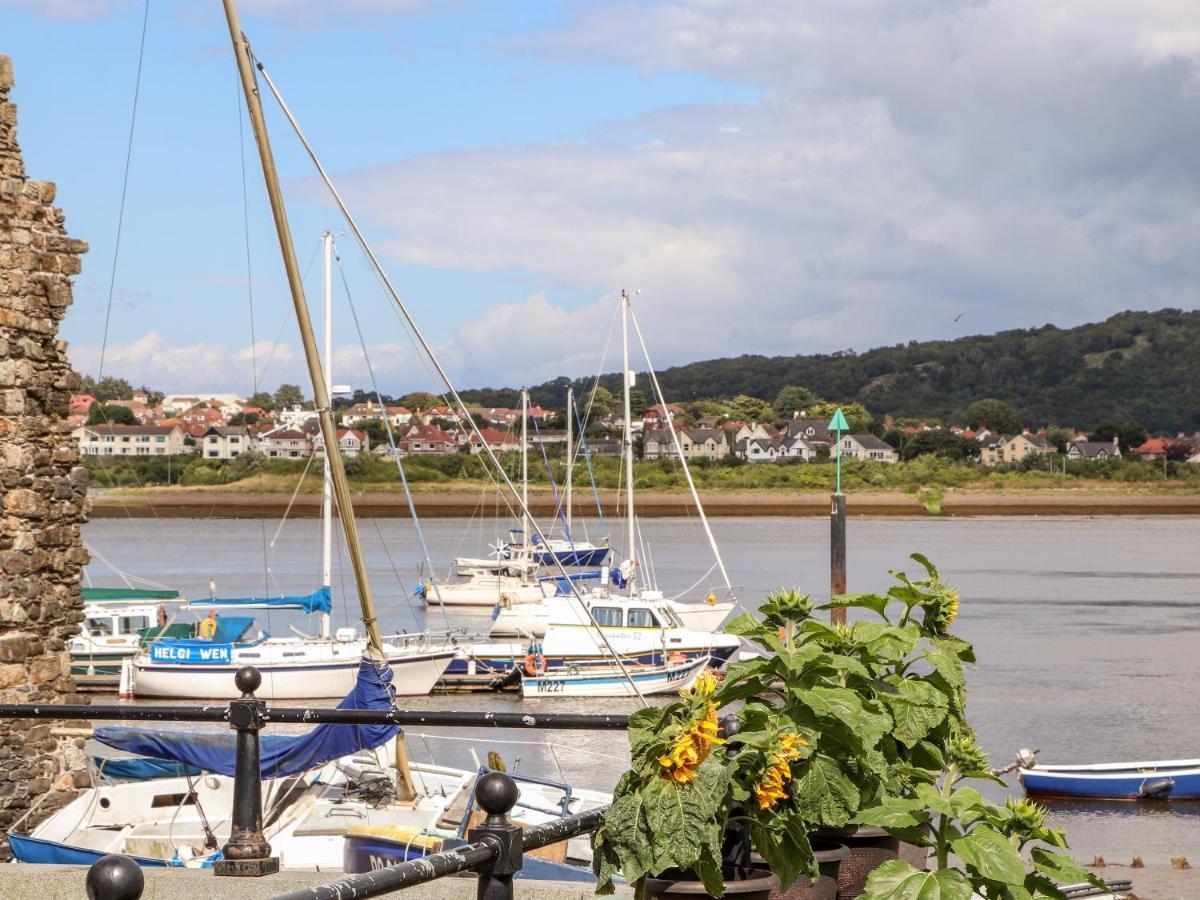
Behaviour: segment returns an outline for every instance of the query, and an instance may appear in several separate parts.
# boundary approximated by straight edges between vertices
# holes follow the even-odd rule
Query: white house
[[[1069,444],[1066,453],[1067,458],[1073,460],[1087,459],[1096,460],[1102,460],[1121,457],[1121,453],[1118,438],[1114,437],[1112,442],[1084,441],[1075,441]]]
[[[898,455],[895,449],[879,438],[870,434],[851,434],[842,436],[840,450],[843,456],[849,456],[860,459],[884,463],[895,463],[898,459]]]
[[[354,457],[369,450],[369,439],[366,433],[349,428],[340,428],[336,431],[338,435],[339,451],[345,457]],[[319,431],[310,439],[313,455],[322,456],[324,452],[323,437]]]
[[[204,458],[219,459],[233,459],[250,449],[250,440],[246,427],[212,427],[199,439],[200,453]]]
[[[115,425],[83,425],[74,430],[73,435],[79,443],[81,453],[85,455],[106,456],[166,456],[191,452],[191,448],[185,444],[183,431],[177,426]]]
[[[295,429],[280,427],[264,433],[257,438],[255,449],[265,457],[282,459],[293,458],[303,458],[311,455],[311,444],[308,436],[301,431]]]
[[[737,430],[734,436],[735,446],[740,445],[742,441],[757,440],[772,441],[781,433],[773,425],[760,423],[750,423],[742,426]]]

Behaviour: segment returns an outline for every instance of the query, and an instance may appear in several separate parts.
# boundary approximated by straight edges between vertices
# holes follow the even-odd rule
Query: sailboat
[[[456,650],[447,644],[429,647],[426,634],[391,636],[384,642],[376,635],[360,636],[355,627],[343,627],[330,635],[332,515],[336,473],[342,469],[337,441],[324,428],[332,386],[331,370],[332,354],[332,236],[328,231],[323,235],[324,269],[325,368],[323,378],[319,361],[314,372],[324,444],[323,519],[323,585],[316,593],[300,597],[250,598],[242,600],[214,599],[200,605],[214,609],[297,609],[320,616],[320,635],[275,638],[265,634],[247,640],[253,621],[250,617],[221,615],[216,621],[214,633],[201,637],[166,637],[153,641],[124,665],[121,692],[124,697],[223,699],[238,696],[232,676],[243,666],[254,665],[263,677],[258,696],[265,700],[340,698],[354,687],[362,658],[374,648],[396,675],[396,694],[428,695],[455,656]],[[352,510],[347,496],[338,498],[348,543],[351,535]],[[373,623],[375,617],[364,609],[364,620]]]
[[[628,558],[607,577],[598,577],[599,585],[592,589],[592,598],[600,600],[615,596],[610,585],[625,589],[627,596],[668,605],[685,627],[698,632],[716,632],[737,604],[732,600],[721,601],[711,590],[702,602],[685,602],[665,597],[659,589],[641,587],[642,578],[637,550],[637,523],[635,511],[634,456],[630,394],[633,376],[629,361],[629,322],[632,314],[628,294],[622,291],[620,299],[622,329],[624,422],[622,455],[625,467],[626,497],[626,534]],[[495,618],[491,633],[498,636],[520,634],[544,637],[556,614],[556,609],[564,600],[549,599],[539,603],[531,603],[502,605]],[[680,451],[680,462],[719,569],[731,594],[732,588],[685,458]],[[667,425],[676,449],[680,444],[673,425],[668,418]],[[647,358],[659,402],[665,404],[655,376]],[[635,328],[644,353],[645,343],[634,319]],[[560,590],[559,597],[568,592]]]

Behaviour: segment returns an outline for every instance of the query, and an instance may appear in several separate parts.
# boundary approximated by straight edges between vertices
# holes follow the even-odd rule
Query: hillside
[[[841,402],[860,401],[878,416],[888,412],[897,417],[934,417],[957,421],[971,401],[991,396],[1012,403],[1030,425],[1057,424],[1089,428],[1109,419],[1134,419],[1156,433],[1200,429],[1200,313],[1169,309],[1156,312],[1123,312],[1105,321],[1066,329],[1049,326],[941,341],[912,342],[855,353],[766,357],[751,355],[703,361],[670,368],[659,373],[664,392],[672,402],[750,395],[770,400],[786,385],[805,386],[821,397]],[[545,406],[562,406],[568,379],[562,378],[531,388],[532,400]],[[485,389],[463,392],[469,403],[516,406],[516,391]],[[615,373],[601,378],[606,388],[617,391],[620,378]],[[577,393],[591,386],[576,380]]]

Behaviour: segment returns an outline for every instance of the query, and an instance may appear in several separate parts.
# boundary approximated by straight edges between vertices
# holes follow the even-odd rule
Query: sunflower
[[[958,613],[960,600],[957,590],[951,589],[946,589],[926,604],[925,626],[939,635],[947,634]]]
[[[792,778],[790,763],[800,758],[803,752],[800,748],[807,745],[807,741],[793,733],[783,733],[779,738],[777,743],[768,754],[769,765],[753,790],[761,810],[772,809],[785,796],[785,786]]]
[[[699,767],[710,754],[714,746],[725,743],[718,735],[717,709],[711,698],[717,685],[714,675],[706,670],[698,678],[692,687],[681,692],[681,696],[690,701],[691,715],[689,721],[673,726],[679,729],[667,753],[658,758],[659,764],[667,771],[663,774],[679,783],[687,783],[695,778]]]

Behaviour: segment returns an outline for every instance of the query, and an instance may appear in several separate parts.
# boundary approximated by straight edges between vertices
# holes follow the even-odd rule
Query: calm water
[[[1022,745],[1038,749],[1044,763],[1200,757],[1200,695],[1191,687],[1200,682],[1200,519],[1158,517],[1109,519],[1044,518],[850,520],[849,589],[883,589],[889,584],[888,569],[902,567],[913,550],[929,555],[964,598],[955,631],[976,644],[979,663],[969,675],[971,715],[994,762],[1007,762]],[[291,521],[104,519],[86,525],[85,539],[115,568],[177,588],[186,596],[207,596],[210,576],[225,597],[263,591],[307,593],[320,582],[319,522]],[[816,595],[828,589],[828,524],[822,519],[715,519],[713,526],[739,596],[750,607],[774,586],[797,586]],[[554,733],[551,749],[506,741],[531,741],[530,733],[489,731],[468,735],[430,728],[427,736],[409,735],[413,758],[470,767],[472,749],[482,758],[493,748],[525,772],[562,776],[580,786],[610,788],[626,762],[624,736]],[[1152,807],[1130,804],[1054,806],[1053,814],[1082,858],[1099,853],[1116,862],[1138,853],[1150,860],[1182,853],[1200,858],[1200,803]],[[366,520],[361,527],[383,625],[388,629],[425,627],[425,614],[408,594],[418,577],[418,552],[412,525],[402,520]],[[703,534],[694,519],[657,519],[643,523],[656,581],[669,594],[692,587],[712,563]],[[505,529],[494,521],[434,520],[424,526],[435,561],[442,566],[455,554],[477,555]],[[356,623],[357,603],[344,554],[334,553],[334,620]],[[455,695],[407,700],[405,705],[463,709],[519,707],[516,697]],[[261,625],[277,635],[303,622],[290,613],[260,617]],[[96,556],[88,570],[95,585],[120,584],[112,569]],[[627,701],[580,701],[579,711],[632,709]],[[486,617],[457,616],[450,624],[486,627]],[[715,571],[701,580],[701,594],[718,583]],[[431,610],[428,627],[442,627],[442,615]],[[565,711],[572,701],[539,701]],[[604,532],[590,522],[593,539]]]

